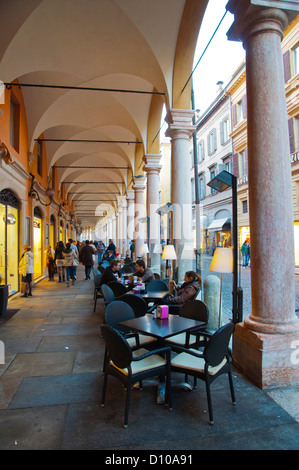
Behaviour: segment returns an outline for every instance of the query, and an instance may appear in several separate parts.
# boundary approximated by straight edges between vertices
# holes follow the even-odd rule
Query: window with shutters
[[[37,148],[37,172],[41,177],[42,175],[42,142],[40,141],[38,141]]]
[[[229,138],[229,119],[227,116],[225,119],[221,121],[220,126],[220,137],[221,143],[222,145],[228,142]]]
[[[205,188],[206,190],[205,181],[205,177],[204,173],[200,173],[198,178],[199,186],[199,199],[203,199],[205,196]]]
[[[214,153],[217,149],[217,144],[216,129],[214,128],[208,135],[207,139],[208,147],[208,155],[210,155]]]
[[[11,94],[10,105],[10,129],[9,142],[12,147],[18,152],[19,150],[19,136],[20,116],[20,108],[19,104],[17,100],[14,96],[15,95]]]
[[[239,178],[240,178],[246,175],[246,168],[245,155],[245,151],[243,151],[238,154],[239,172]]]
[[[227,157],[223,159],[224,170],[230,173],[232,173],[232,164],[231,157]]]
[[[297,152],[299,151],[299,115],[295,117],[294,134],[294,151]]]
[[[242,203],[242,213],[244,214],[248,213],[248,202],[247,200],[243,200]]]
[[[204,141],[202,138],[198,143],[198,157],[199,161],[203,161],[205,157]]]
[[[243,119],[243,107],[242,100],[241,100],[237,103],[236,108],[236,119],[238,125]]]
[[[299,45],[298,43],[294,49],[293,48],[292,55],[292,75],[294,76],[298,74],[299,72]]]
[[[216,175],[216,166],[214,166],[210,168],[210,180],[212,180]],[[211,189],[211,194],[217,193],[216,192],[216,190],[212,188]]]

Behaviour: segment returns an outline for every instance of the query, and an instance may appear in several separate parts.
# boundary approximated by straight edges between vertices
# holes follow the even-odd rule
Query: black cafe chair
[[[123,301],[118,299],[109,303],[105,310],[104,319],[104,323],[108,325],[121,332],[126,338],[129,344],[132,349],[137,349],[141,346],[145,347],[156,342],[156,339],[151,336],[147,335],[143,335],[135,332],[133,333],[126,329],[119,326],[119,322],[129,320],[135,318],[135,314],[133,309],[130,305]]]
[[[103,284],[101,287],[102,293],[104,298],[104,302],[106,306],[111,302],[115,300],[116,300],[116,298],[112,290],[107,284]]]
[[[134,312],[135,316],[135,317],[139,317],[143,316],[147,313],[147,309],[148,309],[147,303],[143,298],[139,296],[134,294],[128,293],[118,298],[118,300],[125,302],[131,306]]]
[[[101,325],[102,333],[107,350],[104,368],[104,376],[101,407],[104,407],[105,401],[108,378],[109,375],[113,376],[122,382],[126,390],[126,396],[124,420],[123,428],[128,428],[129,407],[131,387],[136,383],[150,377],[162,376],[166,376],[166,387],[165,402],[170,410],[172,406],[171,393],[170,347],[165,347],[150,351],[139,349],[138,354],[133,353],[132,349],[122,334],[113,328],[107,325]]]
[[[101,279],[102,275],[101,274],[97,274],[94,278],[94,313],[96,310],[96,306],[98,297],[99,298],[103,298],[103,296],[100,284]]]
[[[164,281],[157,279],[156,279],[149,282],[146,287],[147,292],[153,292],[164,291],[168,291],[169,289],[167,285]]]
[[[110,281],[107,285],[111,288],[113,292],[115,297],[118,298],[118,297],[127,293],[127,289],[122,283],[115,281]]]
[[[210,423],[213,424],[213,413],[211,397],[210,386],[220,375],[227,373],[228,375],[232,401],[235,405],[235,396],[231,370],[231,359],[228,353],[228,347],[231,336],[234,330],[234,323],[228,323],[216,331],[208,340],[203,352],[197,351],[193,349],[180,348],[181,352],[174,357],[171,362],[172,367],[172,371],[183,373],[205,381]]]
[[[178,334],[171,337],[166,340],[172,347],[175,352],[177,346],[182,346],[186,348],[194,347],[197,348],[205,345],[207,340],[207,336],[200,335],[202,331],[204,331],[207,323],[209,314],[207,305],[200,300],[189,300],[183,305],[181,307],[178,311],[179,316],[203,322],[205,323],[205,326],[201,327],[196,331]]]
[[[121,274],[123,273],[128,274],[133,274],[134,272],[133,268],[129,265],[125,265],[121,268],[120,273]]]

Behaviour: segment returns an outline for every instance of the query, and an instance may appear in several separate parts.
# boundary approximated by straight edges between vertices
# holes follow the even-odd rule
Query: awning
[[[228,230],[230,229],[231,219],[229,218],[224,218],[220,219],[216,219],[209,225],[208,230]],[[226,226],[225,228],[223,227]]]

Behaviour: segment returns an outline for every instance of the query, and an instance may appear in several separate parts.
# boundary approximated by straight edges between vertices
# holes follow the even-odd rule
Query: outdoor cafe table
[[[165,344],[165,339],[177,334],[193,330],[205,326],[204,322],[191,319],[170,314],[167,319],[162,319],[156,318],[151,314],[146,314],[146,315],[129,320],[119,322],[119,325],[134,331],[157,338],[160,343]],[[161,383],[158,389],[157,403],[159,404],[164,402],[165,384]],[[184,383],[183,386],[190,389],[187,384]]]

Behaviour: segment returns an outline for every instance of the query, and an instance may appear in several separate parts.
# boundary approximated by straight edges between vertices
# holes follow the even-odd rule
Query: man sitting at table
[[[107,284],[112,281],[120,281],[120,279],[118,275],[118,272],[120,268],[120,264],[118,260],[113,260],[110,262],[110,266],[107,267],[103,273],[100,282],[100,286],[104,284]]]
[[[137,260],[136,263],[136,272],[134,272],[133,276],[137,276],[138,280],[141,281],[146,284],[151,281],[155,279],[154,275],[151,269],[146,267],[145,264],[146,263],[142,260]]]

